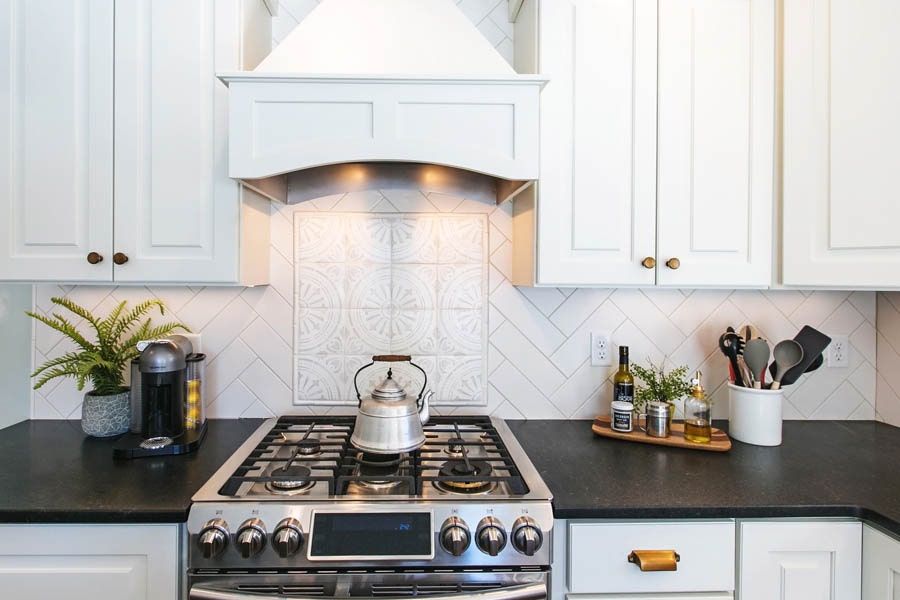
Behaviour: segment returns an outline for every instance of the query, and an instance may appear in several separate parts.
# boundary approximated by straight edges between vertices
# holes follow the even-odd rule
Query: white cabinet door
[[[550,79],[541,96],[541,171],[538,185],[536,258],[537,280],[542,285],[603,285],[614,284],[653,285],[654,272],[639,266],[643,257],[655,255],[656,39],[656,0],[552,0],[539,3],[539,71]]]
[[[517,69],[538,71],[550,79],[541,96],[541,178],[535,189],[514,200],[514,283],[521,285],[767,287],[771,282],[772,209],[774,160],[775,0],[526,0],[517,21]]]
[[[110,280],[112,272],[113,74],[113,0],[10,0],[0,3],[0,280]],[[92,265],[86,258],[91,251],[103,256],[103,261]]]
[[[128,257],[128,262],[115,268],[116,281],[159,281],[236,282],[239,276],[240,184],[227,176],[227,88],[215,76],[215,72],[240,69],[239,1],[137,0],[116,4],[115,102],[115,251]]]
[[[869,526],[863,526],[862,600],[900,600],[900,542]]]
[[[862,525],[858,522],[750,522],[740,522],[740,544],[738,596],[742,600],[852,600],[860,598]]]
[[[659,0],[657,228],[657,284],[679,286],[743,286],[766,287],[771,283],[774,150],[775,55],[775,0]]]
[[[900,160],[900,110],[900,58],[896,41],[900,26],[900,4],[894,0],[785,0],[784,19],[784,137],[783,278],[786,285],[893,288],[900,287],[900,198],[895,174]]]
[[[179,597],[179,583],[183,569],[179,557],[179,525],[68,525],[0,525],[0,595],[6,598],[64,598],[68,600],[94,600],[104,598],[123,600],[171,600]]]

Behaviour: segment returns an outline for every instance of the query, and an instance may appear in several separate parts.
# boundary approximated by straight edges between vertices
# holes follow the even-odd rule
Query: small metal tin
[[[633,428],[633,415],[634,407],[632,403],[623,401],[612,401],[611,408],[612,417],[610,423],[612,429],[619,432],[631,432]]]
[[[638,414],[638,425],[641,430],[645,432],[651,437],[664,438],[670,436],[669,425],[669,404],[662,402],[649,402],[646,406],[646,413]],[[640,425],[640,418],[645,416],[645,427]]]

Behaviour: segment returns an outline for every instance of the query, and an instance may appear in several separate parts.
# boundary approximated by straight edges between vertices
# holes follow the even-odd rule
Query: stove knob
[[[213,558],[221,553],[227,545],[228,539],[228,534],[227,523],[221,519],[213,519],[206,523],[199,533],[198,543],[202,556],[207,559]]]
[[[286,558],[296,553],[300,548],[304,542],[304,538],[299,520],[292,518],[286,518],[279,522],[273,533],[272,540],[273,547],[281,558]]]
[[[501,550],[505,547],[507,539],[506,534],[500,521],[490,515],[481,520],[478,526],[476,536],[476,543],[480,550],[492,556],[497,556]]]
[[[511,537],[513,547],[519,552],[528,556],[533,556],[542,545],[543,540],[540,528],[534,519],[524,516],[516,520],[512,528]]]
[[[470,546],[471,536],[468,527],[464,521],[457,517],[449,517],[442,525],[440,533],[440,541],[441,545],[446,551],[455,556],[460,556]]]
[[[259,519],[251,518],[242,523],[236,534],[236,545],[243,558],[249,558],[259,553],[264,547],[266,536],[264,525]]]

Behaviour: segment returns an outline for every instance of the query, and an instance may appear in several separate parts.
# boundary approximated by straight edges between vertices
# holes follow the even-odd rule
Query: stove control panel
[[[235,502],[211,505],[195,502],[188,519],[190,569],[294,569],[335,567],[350,563],[361,568],[463,568],[549,566],[551,559],[553,516],[550,502],[473,502],[467,505],[456,502],[365,502],[340,504],[323,502],[269,503]],[[231,530],[229,524],[241,524]]]

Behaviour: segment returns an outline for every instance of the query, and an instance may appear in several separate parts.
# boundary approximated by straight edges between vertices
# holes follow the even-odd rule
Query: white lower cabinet
[[[862,567],[862,600],[900,600],[900,542],[869,526],[863,526],[862,543],[863,562]]]
[[[50,525],[0,525],[0,598],[15,598],[86,600],[109,599],[124,600],[172,600],[179,598],[182,569],[180,557],[180,525],[79,525],[54,524]]]
[[[738,599],[746,600],[859,600],[861,591],[862,524],[858,522],[814,521],[742,521],[739,525],[740,550],[738,574]]]
[[[643,596],[626,596],[632,598],[724,599],[733,597],[735,577],[735,524],[730,520],[711,521],[570,522],[568,529],[567,596],[617,598],[624,594],[647,594]],[[675,571],[643,571],[628,559],[633,551],[672,551],[678,555]]]

